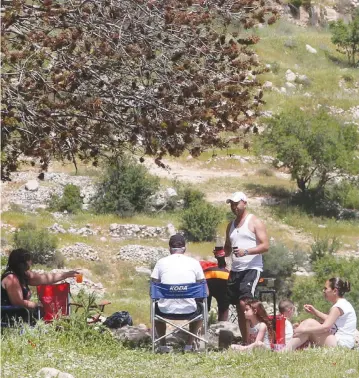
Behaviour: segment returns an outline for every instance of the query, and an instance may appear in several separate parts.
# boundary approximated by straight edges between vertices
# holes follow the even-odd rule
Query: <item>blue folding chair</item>
[[[205,347],[205,351],[207,351],[208,342],[207,333],[208,308],[207,305],[207,287],[205,281],[194,283],[188,283],[172,285],[173,284],[164,284],[156,282],[151,282],[150,294],[151,300],[151,313],[152,335],[152,350],[154,353],[156,343],[157,343],[164,338],[181,330],[187,334],[192,336],[199,341],[203,342]],[[202,313],[180,325],[175,324],[169,319],[155,313],[155,308],[156,302],[160,299],[191,299],[202,300],[203,309]],[[155,320],[161,321],[174,327],[174,330],[156,339],[155,330]],[[194,334],[185,328],[191,323],[201,319],[203,319],[204,337]]]
[[[38,307],[35,311],[31,311],[23,306],[7,305],[1,305],[1,328],[5,328],[14,326],[15,324],[19,322],[19,319],[22,319],[23,322],[31,325],[34,320],[40,320],[40,311]]]

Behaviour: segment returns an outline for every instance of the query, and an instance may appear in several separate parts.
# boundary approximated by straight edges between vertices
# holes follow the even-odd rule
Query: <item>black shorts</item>
[[[260,271],[253,269],[242,271],[239,272],[231,271],[227,283],[227,295],[229,300],[231,304],[238,304],[238,301],[242,299],[247,298],[251,299],[254,298],[254,293],[260,277]]]
[[[210,309],[211,301],[212,296],[216,299],[218,305],[218,309],[221,313],[222,312],[228,309],[229,305],[229,301],[227,295],[227,280],[222,279],[218,278],[210,278],[212,279],[207,279],[207,283],[209,292],[208,301],[208,309]]]
[[[155,314],[167,319],[178,320],[189,320],[193,319],[199,315],[203,314],[203,307],[202,303],[198,302],[196,302],[197,306],[197,308],[195,312],[187,314],[170,314],[164,313],[159,310],[158,304],[156,301],[155,308]]]

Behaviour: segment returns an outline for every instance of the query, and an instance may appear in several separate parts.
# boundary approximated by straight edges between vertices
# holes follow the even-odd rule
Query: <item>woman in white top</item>
[[[350,283],[338,278],[332,278],[327,281],[323,290],[325,298],[333,304],[328,314],[323,313],[316,309],[311,305],[304,305],[305,310],[319,318],[322,322],[312,319],[308,319],[302,322],[294,331],[293,337],[286,348],[288,350],[294,350],[303,344],[308,340],[316,345],[321,346],[334,347],[338,346],[350,348],[354,348],[354,335],[357,323],[357,318],[353,306],[343,297],[345,293],[350,291]]]

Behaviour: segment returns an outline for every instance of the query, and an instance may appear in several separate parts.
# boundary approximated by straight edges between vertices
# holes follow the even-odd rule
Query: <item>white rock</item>
[[[107,241],[106,237],[102,237],[101,236],[100,241],[105,242]]]
[[[294,83],[290,82],[286,82],[285,85],[286,89],[287,89],[291,92],[292,92],[296,89],[296,85]]]
[[[285,87],[281,87],[280,89],[280,93],[285,94],[287,94],[287,91]]]
[[[289,69],[288,69],[285,74],[286,80],[288,82],[294,82],[296,79],[297,75]]]
[[[269,81],[266,81],[263,85],[263,89],[267,89],[269,90],[273,88],[273,83]]]
[[[172,236],[172,235],[176,234],[176,230],[173,224],[172,223],[168,223],[167,226],[167,230],[168,236]]]
[[[319,228],[325,228],[328,226],[319,224],[318,227]]]
[[[29,180],[25,185],[25,189],[31,191],[37,191],[39,187],[39,182],[36,180]]]
[[[306,45],[306,49],[309,53],[316,54],[317,54],[317,50],[309,45],[307,43]]]
[[[42,368],[36,375],[36,377],[41,378],[74,378],[74,376],[68,373],[61,372],[60,370],[54,368],[44,367],[46,368]]]
[[[167,196],[170,197],[176,196],[178,195],[175,189],[171,188],[167,188],[166,191]]]

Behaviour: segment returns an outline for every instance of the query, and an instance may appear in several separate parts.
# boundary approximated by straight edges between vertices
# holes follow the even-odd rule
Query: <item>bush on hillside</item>
[[[58,260],[58,256],[56,255],[57,241],[56,236],[51,234],[48,230],[44,229],[37,229],[36,226],[30,223],[22,225],[16,231],[14,235],[14,248],[22,248],[31,252],[32,258],[33,263],[38,264],[46,264],[51,265]]]
[[[312,263],[319,260],[328,255],[331,255],[339,250],[340,244],[340,242],[338,238],[334,237],[332,239],[328,238],[316,238],[315,242],[311,245],[311,249],[310,260]]]
[[[80,193],[80,189],[78,186],[71,184],[67,184],[64,188],[63,194],[61,198],[56,195],[52,197],[50,201],[49,208],[53,211],[62,211],[60,212],[66,211],[70,213],[76,213],[82,210],[82,199]]]
[[[184,230],[189,240],[202,242],[203,241],[213,241],[216,235],[217,229],[222,220],[222,213],[219,209],[208,203],[204,201],[195,201],[188,209],[183,212],[181,225],[181,229]]]
[[[277,243],[270,246],[269,251],[263,255],[263,264],[264,266],[263,277],[272,277],[276,278],[275,285],[279,297],[286,297],[290,295],[291,291],[291,282],[290,278],[294,272],[295,268],[303,265],[307,259],[306,253],[296,249],[292,251],[282,244]]]
[[[359,210],[359,183],[352,182],[350,181],[344,180],[339,183],[327,188],[325,195],[328,200],[339,203],[343,208],[350,209]]]
[[[204,197],[205,197],[204,193],[198,190],[188,187],[184,189],[182,199],[183,197],[184,202],[183,207],[184,205],[184,209],[188,209],[193,206],[198,202],[205,202]]]
[[[145,167],[128,158],[122,157],[111,163],[108,167],[93,201],[94,210],[99,213],[112,213],[117,214],[123,217],[127,216],[131,216],[138,212],[148,210],[151,205],[149,198],[159,189],[159,178],[150,175]]]

